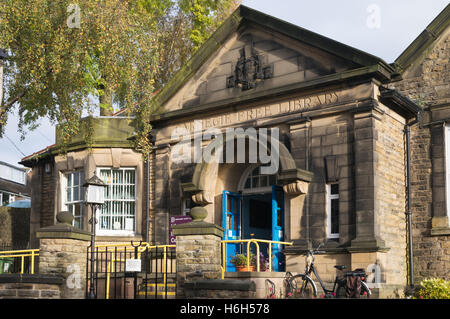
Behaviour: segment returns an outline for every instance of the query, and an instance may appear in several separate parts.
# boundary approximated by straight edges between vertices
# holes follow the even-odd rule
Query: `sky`
[[[443,9],[448,4],[448,0],[289,0],[243,0],[243,4],[249,7],[356,48],[381,58],[388,63],[392,63]],[[0,160],[20,167],[18,162],[24,157],[42,149],[54,143],[55,137],[54,127],[47,119],[43,119],[36,130],[27,132],[25,139],[21,140],[17,127],[17,114],[10,114],[4,137],[0,141]]]

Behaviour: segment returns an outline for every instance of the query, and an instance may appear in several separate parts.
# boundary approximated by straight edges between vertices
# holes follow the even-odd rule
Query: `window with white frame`
[[[99,213],[98,231],[99,235],[131,235],[135,233],[136,217],[136,170],[133,168],[121,168],[117,169],[105,168],[98,168],[98,174],[107,186],[105,189],[105,202]]]
[[[84,226],[83,220],[84,214],[84,186],[83,188],[84,180],[84,171],[76,171],[64,174],[63,185],[63,205],[66,210],[72,213],[74,217],[73,226],[82,230]]]
[[[331,184],[327,184],[327,215],[328,223],[327,227],[328,231],[328,237],[333,239],[339,238],[339,184],[335,183]]]

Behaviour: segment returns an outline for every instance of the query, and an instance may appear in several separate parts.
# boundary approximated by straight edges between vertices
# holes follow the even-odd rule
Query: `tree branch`
[[[11,99],[3,105],[0,107],[6,111],[15,103],[21,98],[25,95],[26,91],[24,90],[23,90],[15,97]]]
[[[0,118],[1,120],[4,116],[12,106],[24,96],[26,92],[26,90],[22,90],[17,96],[13,98],[8,101],[3,105],[1,105],[0,110]]]

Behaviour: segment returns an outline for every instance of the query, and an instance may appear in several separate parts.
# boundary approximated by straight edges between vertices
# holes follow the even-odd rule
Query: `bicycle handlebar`
[[[310,253],[308,254],[313,255],[317,253],[322,254],[326,253],[326,251],[320,251],[319,248],[320,248],[325,244],[321,243],[320,243],[318,247],[314,250],[309,250],[304,254],[306,254]]]

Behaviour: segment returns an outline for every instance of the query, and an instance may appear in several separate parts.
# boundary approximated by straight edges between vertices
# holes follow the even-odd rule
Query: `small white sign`
[[[125,270],[127,272],[141,272],[142,267],[141,260],[139,259],[126,259]]]
[[[134,229],[134,219],[132,218],[126,218],[125,221],[125,230],[133,231]]]

